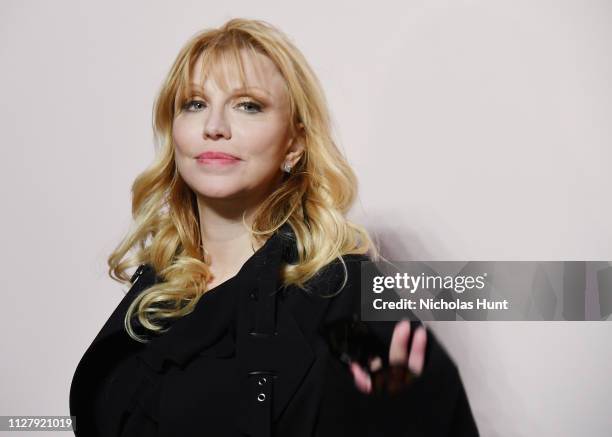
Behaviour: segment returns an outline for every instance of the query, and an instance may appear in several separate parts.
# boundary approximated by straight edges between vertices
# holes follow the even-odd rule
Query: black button
[[[249,295],[249,297],[253,300],[257,301],[257,296],[254,291],[250,291],[252,292]]]

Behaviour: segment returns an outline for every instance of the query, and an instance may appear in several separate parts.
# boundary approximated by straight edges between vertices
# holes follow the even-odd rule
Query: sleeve
[[[462,436],[471,437],[479,435],[466,393],[457,366],[430,329],[427,327],[427,336],[426,357],[423,370],[420,376],[398,394],[390,395],[363,394],[354,388],[353,393],[358,398],[363,410],[369,412],[368,436]],[[347,282],[341,292],[334,298],[326,315],[325,322],[356,316],[361,320],[361,261],[371,261],[367,255],[350,255],[344,257],[347,269]],[[367,325],[384,344],[388,352],[396,321],[365,321]],[[333,268],[331,275],[336,277],[330,282],[343,281],[344,268]],[[421,322],[411,319],[411,336]],[[394,294],[385,296],[385,299],[399,298],[393,290],[389,292]],[[352,384],[352,378],[345,378]],[[346,372],[351,372],[344,364]]]

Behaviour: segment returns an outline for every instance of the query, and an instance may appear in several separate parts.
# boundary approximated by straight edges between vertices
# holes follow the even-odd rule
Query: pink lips
[[[227,165],[236,163],[240,161],[238,157],[226,153],[210,151],[211,152],[205,152],[197,156],[196,158],[198,162],[208,164]]]

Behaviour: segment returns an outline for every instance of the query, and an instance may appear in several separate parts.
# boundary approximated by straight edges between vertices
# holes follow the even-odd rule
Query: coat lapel
[[[237,352],[240,365],[242,389],[241,408],[244,412],[238,419],[238,426],[241,431],[254,436],[265,436],[270,434],[271,423],[277,421],[300,387],[315,360],[315,355],[310,339],[330,300],[307,295],[304,291],[293,287],[281,288],[279,275],[284,263],[295,261],[297,251],[295,237],[290,226],[285,224],[274,238],[264,256],[258,263],[257,275],[249,277],[251,283],[242,283],[243,291],[240,295],[237,326]]]

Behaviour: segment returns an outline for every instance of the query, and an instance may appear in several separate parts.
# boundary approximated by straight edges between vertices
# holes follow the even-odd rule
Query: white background
[[[390,260],[612,260],[612,176],[608,170],[612,159],[612,3],[604,1],[321,1],[293,2],[131,1],[1,1],[0,5],[0,94],[2,227],[2,316],[0,320],[0,415],[67,415],[69,385],[79,359],[123,295],[124,289],[106,276],[106,259],[130,224],[130,185],[153,158],[151,115],[153,99],[180,47],[196,31],[239,17],[263,19],[283,29],[303,51],[323,83],[334,118],[336,137],[360,178],[360,198],[350,216],[380,237]],[[612,324],[608,322],[443,322],[430,324],[459,366],[482,436],[609,436],[612,431],[609,398],[612,391]]]

